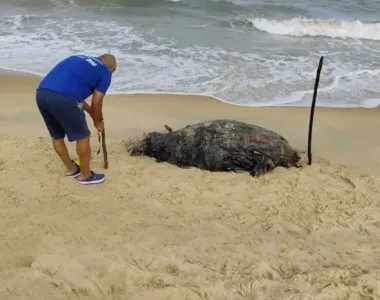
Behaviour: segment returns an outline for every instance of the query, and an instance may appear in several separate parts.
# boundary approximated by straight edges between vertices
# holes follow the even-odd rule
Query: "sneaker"
[[[84,180],[82,180],[78,179],[78,183],[83,184],[96,184],[101,183],[105,181],[105,175],[103,174],[98,174],[91,171],[91,176],[88,178]]]
[[[79,165],[73,161],[73,162],[76,166],[77,168],[75,172],[71,173],[67,173],[66,176],[67,177],[74,178],[78,177],[81,173],[81,170]]]

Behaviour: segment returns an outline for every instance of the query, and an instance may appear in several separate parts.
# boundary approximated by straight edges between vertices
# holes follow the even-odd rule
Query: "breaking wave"
[[[281,21],[275,20],[271,20],[264,18],[256,18],[250,20],[254,28],[261,31],[276,35],[284,35],[300,37],[305,36],[320,36],[336,38],[343,38],[375,40],[380,40],[380,22],[366,23],[359,21],[326,20],[318,19],[296,18]]]

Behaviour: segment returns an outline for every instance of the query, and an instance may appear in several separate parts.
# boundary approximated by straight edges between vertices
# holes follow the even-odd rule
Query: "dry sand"
[[[104,109],[110,165],[106,183],[96,186],[83,186],[63,176],[64,169],[51,147],[50,139],[35,105],[35,90],[40,78],[8,73],[0,76],[0,197],[0,300],[27,299],[129,299],[138,300],[190,299],[227,300],[254,299],[380,299],[380,182],[380,140],[377,132],[380,127],[379,109],[316,109],[313,142],[314,164],[300,169],[277,169],[261,178],[254,178],[244,173],[212,173],[194,169],[183,170],[168,164],[158,164],[148,157],[130,157],[123,141],[151,130],[164,130],[164,123],[176,128],[206,119],[225,118],[246,121],[275,130],[286,137],[293,146],[306,151],[309,108],[250,108],[227,105],[210,98],[172,95],[128,95],[106,96]],[[97,140],[93,133],[94,171],[102,171],[102,156],[95,155]],[[70,144],[71,152],[75,158],[74,145]]]

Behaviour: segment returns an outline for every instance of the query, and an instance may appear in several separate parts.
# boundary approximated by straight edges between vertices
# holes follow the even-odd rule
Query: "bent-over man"
[[[100,132],[104,129],[102,114],[103,99],[111,83],[112,75],[116,68],[116,60],[114,56],[109,54],[105,54],[98,57],[83,55],[79,55],[71,56],[58,63],[42,80],[39,85],[36,92],[36,102],[53,142],[53,147],[63,162],[67,169],[66,177],[77,178],[80,184],[89,184],[100,183],[105,180],[105,175],[93,172],[90,167],[91,152],[90,145],[90,137],[91,133],[87,125],[84,110],[92,117],[95,128]],[[64,139],[66,134],[69,142],[76,142],[76,150],[79,157],[80,167],[70,157]],[[92,95],[91,106],[84,100]]]

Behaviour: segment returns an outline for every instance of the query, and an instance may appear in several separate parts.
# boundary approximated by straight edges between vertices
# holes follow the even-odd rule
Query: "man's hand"
[[[104,129],[104,122],[103,121],[96,123],[94,121],[94,125],[96,129],[100,132],[102,132]]]

